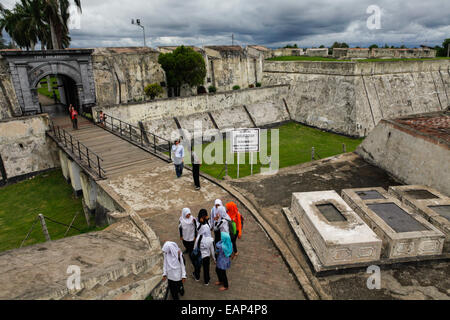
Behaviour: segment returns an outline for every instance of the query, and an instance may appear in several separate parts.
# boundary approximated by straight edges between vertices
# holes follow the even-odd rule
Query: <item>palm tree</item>
[[[69,0],[22,0],[15,5],[14,10],[8,10],[0,6],[0,32],[5,30],[20,48],[33,49],[37,42],[40,41],[42,48],[53,49],[62,49],[69,46],[71,40],[69,34],[68,23],[70,16],[69,10],[70,4]],[[75,0],[76,7],[81,11],[81,0]]]
[[[70,42],[70,38],[67,39],[69,33],[68,26],[69,13],[68,11],[70,4],[69,0],[43,0],[43,10],[47,18],[50,28],[52,48],[55,49],[62,49],[65,45],[68,46],[67,42]],[[81,0],[74,0],[75,4],[81,13]]]

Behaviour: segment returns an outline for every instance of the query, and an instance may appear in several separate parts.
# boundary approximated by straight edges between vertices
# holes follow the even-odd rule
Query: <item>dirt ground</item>
[[[304,252],[290,228],[287,220],[281,212],[281,207],[290,207],[292,193],[327,190],[334,190],[340,194],[342,189],[348,188],[371,187],[386,187],[401,184],[380,169],[369,164],[354,153],[347,153],[339,156],[310,163],[282,169],[275,175],[266,176],[256,175],[237,180],[230,180],[230,184],[241,192],[255,205],[266,220],[285,240],[292,252],[303,266],[310,266],[306,272],[309,277],[316,277],[325,292],[331,295],[333,299],[450,299],[450,263],[446,261],[434,261],[398,264],[381,266],[381,289],[368,290],[367,281],[370,275],[365,270],[348,270],[344,272],[316,276]]]

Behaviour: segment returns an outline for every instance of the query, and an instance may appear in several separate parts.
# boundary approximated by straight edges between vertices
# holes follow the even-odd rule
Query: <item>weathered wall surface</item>
[[[13,116],[20,116],[22,113],[18,103],[14,88],[13,86],[8,64],[5,58],[0,55],[0,120],[3,119],[9,118]]]
[[[390,120],[382,120],[357,149],[356,152],[369,162],[387,171],[400,180],[408,184],[418,184],[430,186],[445,194],[450,195],[450,150],[449,145],[440,141],[401,126]]]
[[[254,55],[250,52],[246,51],[240,46],[207,46],[203,48],[208,56],[207,68],[211,82],[206,84],[207,86],[212,85],[216,87],[220,91],[224,91],[231,90],[233,86],[238,85],[243,89],[256,84],[256,82],[261,82],[263,69],[263,63],[264,55],[260,54]]]
[[[95,86],[97,97],[97,105],[100,106],[120,104],[145,100],[144,88],[147,84],[156,83],[160,84],[165,81],[165,75],[163,70],[157,61],[159,53],[149,48],[96,48],[92,56],[93,69],[95,81]]]
[[[382,118],[392,118],[404,115],[414,114],[445,109],[449,104],[448,93],[450,89],[450,60],[435,60],[434,61],[382,62],[321,62],[301,61],[289,62],[265,61],[263,85],[289,84],[290,86],[286,100],[295,120],[324,129],[354,136],[366,136]]]
[[[402,49],[380,48],[371,48],[373,49],[365,48],[333,48],[333,52],[332,54],[334,58],[350,59],[351,58],[360,58],[364,59],[373,58],[432,58],[436,57],[436,51],[432,49]]]
[[[191,114],[219,110],[240,105],[247,105],[259,102],[269,101],[273,101],[281,105],[283,97],[287,96],[288,86],[284,85],[272,86],[257,88],[224,92],[213,94],[209,94],[187,97],[181,97],[156,100],[138,104],[131,104],[100,108],[99,106],[92,109],[96,117],[96,111],[101,110],[110,115],[132,124],[137,125],[138,121],[146,121],[164,118],[187,116]]]
[[[57,167],[59,166],[59,159],[56,146],[44,133],[48,128],[48,116],[45,114],[36,116],[24,117],[0,121],[0,151],[5,167],[8,179],[18,176]]]

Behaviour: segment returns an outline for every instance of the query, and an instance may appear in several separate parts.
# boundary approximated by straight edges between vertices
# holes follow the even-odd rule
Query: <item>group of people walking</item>
[[[179,222],[179,234],[185,248],[184,254],[187,254],[194,268],[193,277],[195,281],[200,281],[201,270],[203,267],[203,277],[204,285],[208,286],[210,282],[210,264],[212,260],[216,266],[215,269],[218,281],[215,282],[220,291],[228,290],[229,283],[226,271],[231,267],[231,262],[238,254],[236,241],[242,237],[243,222],[243,218],[234,202],[228,202],[224,207],[220,199],[216,199],[209,216],[207,209],[201,209],[198,213],[197,219],[193,217],[189,208],[183,208]],[[174,300],[178,300],[180,295],[184,294],[184,283],[187,277],[186,274],[185,262],[182,251],[175,242],[170,241],[166,241],[163,246],[162,250],[164,255],[163,276],[164,280],[168,279],[168,287]]]

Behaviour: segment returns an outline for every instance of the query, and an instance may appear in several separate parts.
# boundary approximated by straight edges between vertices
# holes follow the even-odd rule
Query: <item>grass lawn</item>
[[[286,167],[306,162],[311,161],[311,148],[315,146],[315,159],[324,158],[339,154],[343,152],[343,148],[342,144],[345,143],[347,152],[354,151],[363,139],[355,139],[309,127],[295,123],[289,123],[279,127],[279,159],[278,163],[280,168]],[[261,164],[261,160],[257,153],[253,153],[253,174],[260,173],[261,167],[269,168],[266,155],[272,155],[272,168],[276,168],[277,162],[271,151],[271,130],[269,129],[266,134],[261,129],[261,150],[260,154],[263,159],[263,164]],[[200,170],[217,178],[222,178],[224,175],[224,160],[219,164],[210,164],[206,163],[205,155],[214,155],[219,154],[222,141],[203,144],[203,163]],[[240,154],[240,170],[239,177],[250,175],[251,171],[250,158],[250,154],[245,152],[245,163],[244,160],[244,154]],[[234,164],[228,164],[228,175],[232,178],[237,178],[237,155],[234,153]],[[232,157],[230,144],[226,139],[227,143],[222,145],[222,156],[218,157],[225,160],[227,152]],[[190,157],[190,153],[186,151],[186,158]]]
[[[18,248],[30,229],[38,214],[41,213],[45,216],[62,223],[70,224],[76,212],[80,212],[72,225],[81,230],[81,232],[71,228],[66,236],[71,236],[90,231],[101,230],[94,227],[88,228],[82,208],[81,198],[76,198],[73,193],[72,188],[64,179],[60,170],[56,169],[39,175],[31,179],[0,188],[0,251]],[[35,225],[28,239],[23,245],[24,246],[46,241],[39,220]],[[51,239],[54,240],[62,238],[68,227],[57,224],[46,219],[46,223]]]
[[[53,99],[53,93],[52,91],[48,91],[47,78],[43,78],[40,82],[41,87],[38,87],[38,93],[39,93],[52,99]],[[55,77],[50,77],[51,81],[51,88],[52,86],[54,92],[56,92],[57,98],[59,100],[60,100],[60,96],[58,88],[57,78]]]
[[[297,56],[282,56],[280,57],[275,57],[267,59],[269,61],[344,61],[367,62],[372,62],[395,61],[414,61],[427,60],[446,59],[450,59],[447,57],[425,58],[397,58],[381,59],[377,58],[369,59],[360,59],[356,60],[344,59],[337,59],[325,57],[319,57]]]

